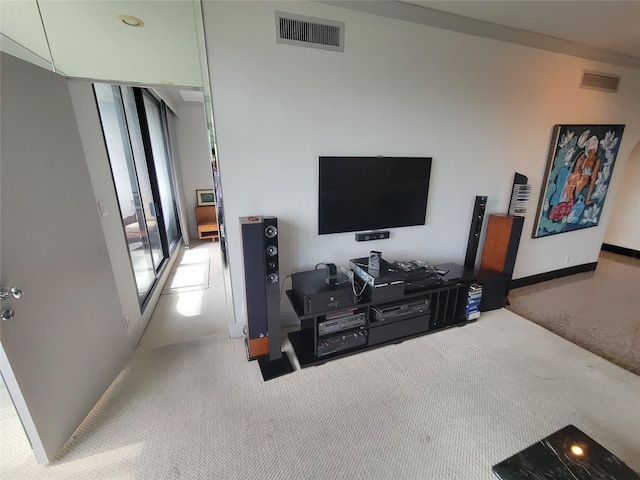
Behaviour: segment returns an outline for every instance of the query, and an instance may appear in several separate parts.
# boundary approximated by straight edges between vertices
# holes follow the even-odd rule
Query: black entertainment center
[[[470,323],[466,316],[469,299],[469,288],[474,279],[474,272],[459,265],[450,263],[434,266],[440,272],[439,281],[412,289],[408,287],[407,275],[383,261],[394,275],[385,277],[384,273],[371,272],[379,282],[370,282],[365,285],[370,269],[361,263],[367,259],[354,259],[349,263],[359,265],[360,275],[355,271],[355,288],[345,274],[338,275],[338,283],[332,288],[327,283],[324,269],[301,272],[292,276],[292,289],[287,292],[287,296],[300,322],[300,330],[289,333],[288,337],[302,368],[389,344],[399,343],[405,340],[455,326],[460,326]],[[359,299],[354,293],[363,292]]]
[[[477,318],[482,287],[474,283],[474,269],[451,263],[433,266],[417,261],[388,263],[379,252],[371,251],[369,258],[350,259],[348,267],[329,279],[328,273],[320,269],[292,274],[292,287],[287,296],[300,322],[300,330],[288,334],[301,367],[320,364],[333,359],[441,330],[449,327],[463,325]],[[388,239],[390,234],[387,228],[425,225],[432,163],[432,157],[371,156],[367,157],[321,157],[318,164],[318,235],[354,232],[356,242]]]
[[[338,269],[334,263],[319,263],[315,269],[291,274],[291,289],[287,291],[287,296],[300,322],[300,329],[287,335],[302,368],[455,326],[462,326],[478,318],[481,312],[501,308],[505,303],[520,236],[518,229],[488,228],[480,271],[474,271],[487,201],[487,196],[477,196],[464,266],[452,263],[433,265],[418,260],[386,262],[379,251],[370,250],[369,257],[351,259],[347,268]],[[355,241],[383,240],[390,238],[389,228],[425,225],[432,161],[431,157],[376,157],[318,157],[318,235],[355,232]],[[275,217],[243,217],[246,231],[242,231],[247,292],[247,319],[247,350],[249,359],[262,358],[261,369],[265,380],[290,372],[292,368],[286,355],[281,350],[280,335],[268,335],[279,330],[279,321],[272,305],[280,305],[276,295],[279,284],[277,230],[269,234],[270,223]],[[490,215],[490,222],[522,225],[523,217]],[[251,294],[248,287],[255,287],[257,294]]]

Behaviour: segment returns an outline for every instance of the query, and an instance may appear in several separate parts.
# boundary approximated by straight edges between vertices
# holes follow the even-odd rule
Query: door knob
[[[5,308],[0,314],[0,318],[3,320],[9,320],[13,318],[15,314],[15,312],[14,310],[10,308]]]
[[[0,287],[0,300],[7,298],[11,295],[12,296],[16,299],[18,299],[22,297],[23,296],[23,292],[20,288],[16,287]]]

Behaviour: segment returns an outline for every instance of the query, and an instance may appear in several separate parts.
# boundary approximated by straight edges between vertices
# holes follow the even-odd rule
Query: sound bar
[[[390,231],[372,231],[370,232],[361,232],[355,234],[355,240],[359,242],[384,239],[388,239],[390,236]]]

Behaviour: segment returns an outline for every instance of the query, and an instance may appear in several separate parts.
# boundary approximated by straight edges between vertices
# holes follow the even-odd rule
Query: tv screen
[[[432,159],[425,157],[319,157],[319,198],[318,221],[319,234],[327,234],[419,225],[423,225],[425,221],[431,164]]]

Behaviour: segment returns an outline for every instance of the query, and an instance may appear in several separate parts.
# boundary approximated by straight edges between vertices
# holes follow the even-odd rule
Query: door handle
[[[0,314],[0,318],[3,320],[9,320],[13,318],[15,314],[15,312],[14,310],[10,308],[5,308]]]
[[[8,298],[9,296],[13,296],[13,298],[18,299],[22,297],[23,296],[23,292],[20,288],[16,287],[0,287],[0,300],[2,300]]]

